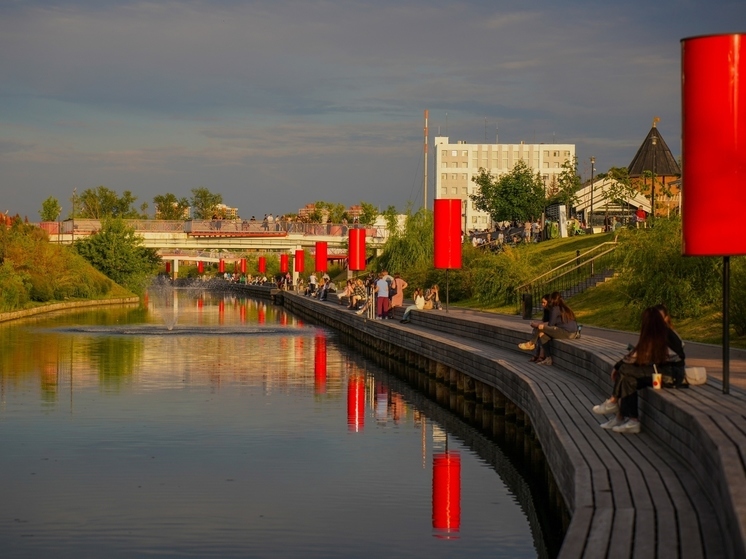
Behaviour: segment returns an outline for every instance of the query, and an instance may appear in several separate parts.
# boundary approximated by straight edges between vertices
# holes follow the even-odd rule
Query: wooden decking
[[[578,340],[553,342],[553,367],[529,364],[528,355],[518,350],[516,344],[526,339],[530,327],[503,323],[497,315],[459,310],[413,312],[411,324],[363,319],[332,302],[323,303],[290,293],[283,301],[292,310],[349,333],[359,332],[360,340],[415,353],[499,391],[526,413],[539,437],[544,453],[572,517],[560,554],[562,558],[746,557],[746,396],[741,389],[731,389],[731,395],[723,395],[717,382],[684,390],[642,391],[641,405],[643,431],[638,435],[622,435],[598,428],[604,418],[591,413],[592,406],[606,399],[611,389],[609,370],[626,348],[620,343],[585,336]]]

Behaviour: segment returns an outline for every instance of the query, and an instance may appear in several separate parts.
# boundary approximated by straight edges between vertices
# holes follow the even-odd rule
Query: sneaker
[[[618,403],[612,402],[608,399],[604,403],[594,406],[592,409],[593,412],[600,415],[606,415],[614,413],[617,413],[619,408]]]
[[[537,360],[535,364],[542,365],[551,366],[553,362],[551,356],[545,357],[547,358]]]
[[[357,311],[356,312],[357,315],[362,315],[365,310],[366,309],[361,309]]]
[[[631,418],[623,423],[612,428],[613,431],[619,433],[632,434],[636,434],[640,432],[640,423],[638,419]]]
[[[534,350],[536,345],[532,342],[528,341],[529,342],[525,342],[518,344],[518,347],[523,350]]]
[[[616,415],[609,420],[599,425],[603,429],[612,429],[617,426],[625,423],[625,419],[619,419]]]

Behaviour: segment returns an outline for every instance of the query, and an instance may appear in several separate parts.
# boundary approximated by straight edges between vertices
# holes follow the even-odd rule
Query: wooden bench
[[[586,336],[578,340],[552,341],[553,367],[543,367],[527,362],[528,354],[519,351],[516,344],[526,340],[531,328],[501,321],[498,315],[469,311],[412,311],[410,324],[364,319],[332,303],[288,296],[284,303],[294,311],[350,333],[358,332],[360,341],[374,341],[415,353],[463,373],[478,382],[496,388],[527,414],[539,437],[544,453],[572,516],[560,557],[745,557],[746,479],[744,475],[746,400],[742,391],[734,390],[732,396],[719,395],[717,382],[684,390],[641,391],[642,433],[631,437],[599,429],[602,419],[591,412],[592,406],[606,398],[611,391],[610,367],[626,351],[622,344]],[[404,309],[396,310],[397,319]]]

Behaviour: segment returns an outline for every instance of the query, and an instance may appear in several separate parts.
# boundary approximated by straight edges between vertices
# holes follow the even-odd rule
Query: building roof
[[[604,211],[607,205],[615,206],[620,205],[618,201],[612,199],[611,192],[616,181],[610,178],[604,178],[600,179],[595,179],[592,184],[587,184],[577,191],[576,196],[576,202],[573,207],[577,211],[586,211],[591,204],[591,198],[593,201],[593,213],[599,213]],[[651,212],[651,205],[650,200],[638,191],[630,191],[624,202],[636,209],[641,207],[647,212]],[[594,195],[591,197],[591,189]]]
[[[643,176],[645,172],[654,172],[658,176],[676,176],[681,175],[681,169],[656,126],[658,118],[656,118],[651,129],[628,167],[629,174],[630,178],[635,178]]]

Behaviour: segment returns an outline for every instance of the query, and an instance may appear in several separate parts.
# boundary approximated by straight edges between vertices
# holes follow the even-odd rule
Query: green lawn
[[[639,327],[639,312],[629,305],[630,302],[626,295],[615,287],[615,283],[613,279],[572,298],[567,301],[576,314],[578,321],[584,324],[606,328],[636,332]],[[578,249],[581,253],[603,242],[613,241],[613,234],[597,234],[547,241],[517,249],[530,251],[531,259],[540,259],[543,269],[549,270],[574,258]],[[684,339],[705,343],[722,344],[722,309],[718,307],[705,309],[701,317],[674,321],[674,326]],[[486,308],[481,310],[505,314],[515,314],[519,311],[516,304],[510,306]],[[737,337],[731,328],[730,342],[733,347],[746,348],[746,336]],[[460,301],[454,306],[480,308],[476,301]]]

